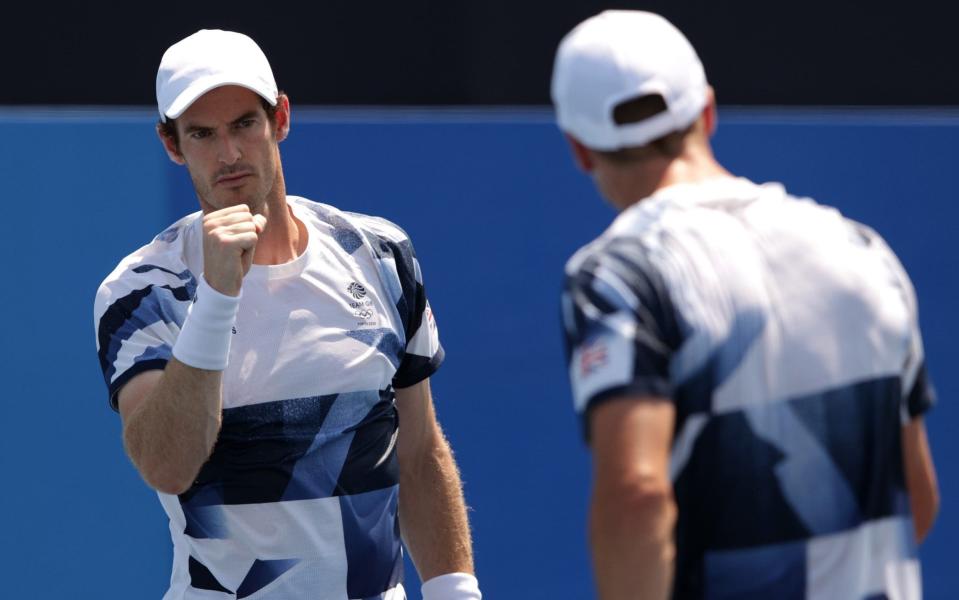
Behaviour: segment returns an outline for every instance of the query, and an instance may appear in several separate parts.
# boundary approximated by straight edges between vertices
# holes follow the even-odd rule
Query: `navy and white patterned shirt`
[[[214,450],[191,489],[178,496],[158,494],[169,517],[174,549],[173,574],[165,599],[224,598],[299,600],[364,598],[403,599],[402,558],[397,514],[398,472],[395,445],[398,426],[393,388],[408,387],[430,376],[444,359],[436,326],[425,294],[420,267],[406,232],[386,220],[346,212],[293,196],[287,202],[310,236],[305,253],[283,265],[254,265],[244,280],[227,369],[223,373],[223,425]],[[116,393],[135,374],[165,366],[202,272],[202,214],[196,213],[182,219],[120,263],[99,288],[95,304],[97,347],[112,406],[116,408]]]
[[[756,185],[744,179],[724,178],[666,188],[625,210],[602,236],[579,251],[568,263],[563,312],[574,402],[588,436],[590,410],[607,399],[626,395],[666,397],[674,403],[677,417],[670,466],[679,513],[675,536],[678,551],[673,598],[867,599],[921,597],[919,567],[903,471],[900,434],[902,425],[929,408],[934,398],[926,378],[914,290],[898,260],[877,233],[811,200],[792,198],[777,184]]]

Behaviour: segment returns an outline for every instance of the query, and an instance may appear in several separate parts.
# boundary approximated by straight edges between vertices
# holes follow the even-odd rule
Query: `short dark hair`
[[[683,151],[683,142],[686,136],[695,126],[695,122],[682,130],[672,132],[653,140],[642,146],[630,147],[609,151],[599,151],[600,155],[613,162],[629,162],[646,157],[658,156],[656,157],[675,158]],[[621,125],[637,123],[668,110],[664,98],[658,94],[651,94],[630,99],[615,105],[613,112],[613,119],[616,124]]]
[[[157,124],[157,128],[160,134],[164,137],[172,139],[178,152],[179,152],[179,138],[176,126],[176,119],[169,118],[165,121],[159,120]],[[257,95],[270,123],[275,125],[276,113],[280,105],[279,101],[274,105],[269,103],[264,97]],[[285,94],[281,90],[277,96],[278,99]]]

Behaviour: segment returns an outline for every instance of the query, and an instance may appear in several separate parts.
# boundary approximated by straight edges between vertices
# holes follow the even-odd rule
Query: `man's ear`
[[[285,140],[288,135],[291,123],[291,111],[289,99],[286,94],[280,94],[277,99],[277,109],[275,114],[276,138],[278,142]]]
[[[714,89],[710,86],[707,86],[707,100],[706,105],[703,110],[703,115],[707,137],[711,137],[716,131],[718,124],[718,113],[717,109]]]
[[[577,139],[570,135],[563,133],[570,146],[575,163],[580,169],[586,173],[591,173],[595,165],[591,151]]]
[[[156,130],[161,142],[162,143],[167,154],[171,161],[179,165],[184,165],[185,161],[177,146],[176,142],[172,136],[166,135],[160,125],[161,124],[157,124]]]

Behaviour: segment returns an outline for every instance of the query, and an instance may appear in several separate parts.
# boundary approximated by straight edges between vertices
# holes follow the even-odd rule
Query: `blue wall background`
[[[564,262],[573,251],[602,231],[613,215],[574,166],[548,112],[541,110],[483,112],[353,111],[294,110],[293,134],[282,146],[290,193],[395,220],[412,235],[421,261],[448,359],[433,381],[438,413],[459,460],[471,512],[478,572],[488,598],[590,598],[593,590],[584,535],[590,465],[572,410],[559,331],[558,294]],[[186,174],[168,162],[154,136],[151,111],[8,111],[0,113],[4,233],[0,237],[5,264],[1,301],[5,322],[0,360],[4,383],[0,443],[0,512],[6,519],[0,534],[0,596],[14,598],[160,598],[168,581],[171,550],[165,517],[155,495],[144,486],[122,452],[119,418],[109,409],[95,354],[92,303],[97,285],[119,260],[196,204]],[[941,400],[927,421],[944,501],[938,523],[922,550],[926,598],[951,598],[959,582],[950,545],[959,533],[957,482],[951,464],[959,455],[954,429],[957,380],[950,337],[956,334],[957,253],[949,242],[959,213],[954,186],[955,147],[959,146],[959,114],[937,112],[842,111],[820,112],[724,109],[715,143],[718,155],[731,170],[759,181],[780,180],[796,195],[809,195],[875,227],[898,253],[917,286],[929,367]],[[410,598],[420,598],[415,572],[408,570]]]

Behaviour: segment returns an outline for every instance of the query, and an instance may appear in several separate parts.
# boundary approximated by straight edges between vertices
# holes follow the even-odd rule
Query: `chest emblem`
[[[361,284],[355,281],[350,283],[347,289],[348,292],[353,298],[358,300],[363,298],[367,295],[367,291],[365,287]]]
[[[372,299],[367,298],[368,291],[362,284],[354,281],[347,286],[347,292],[352,297],[353,301],[349,303],[353,312],[353,316],[357,319],[354,327],[361,328],[377,327],[378,325]]]

